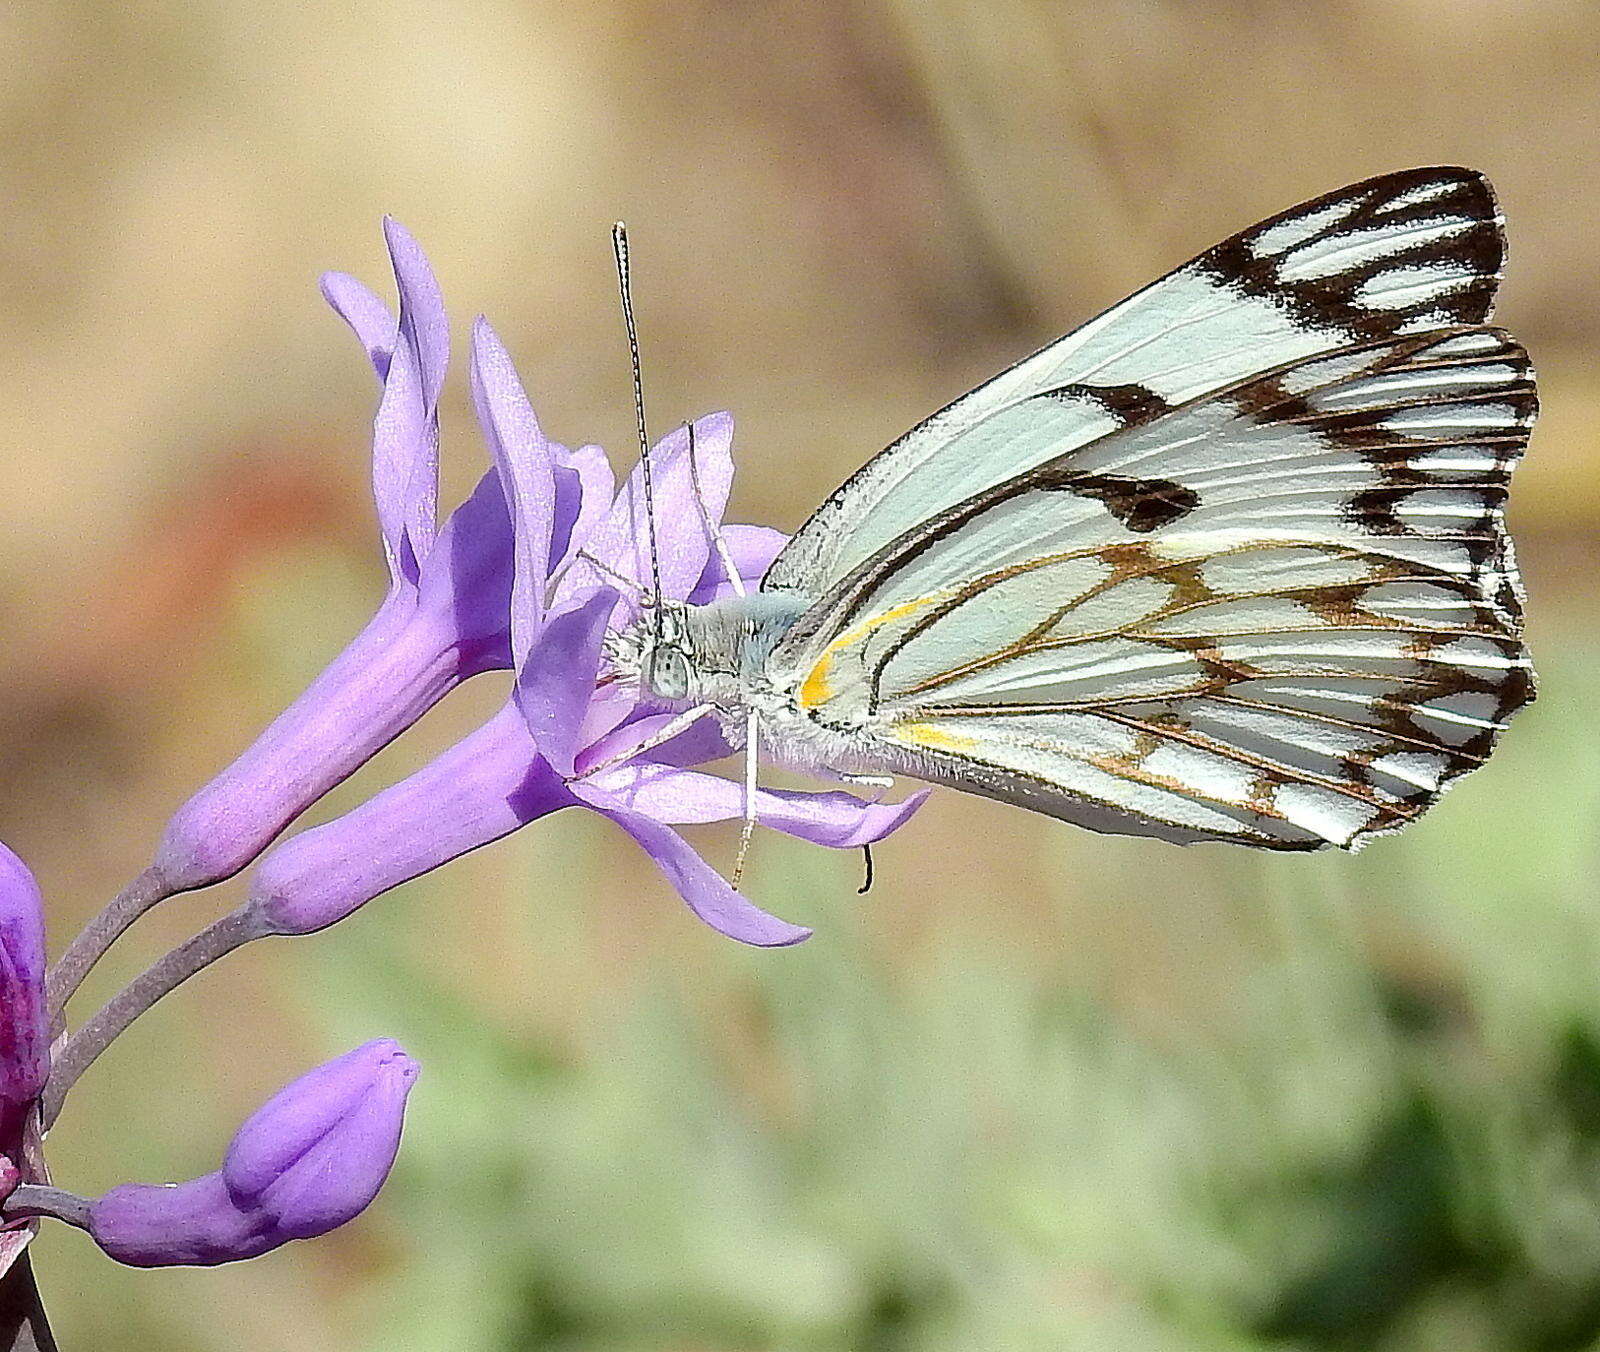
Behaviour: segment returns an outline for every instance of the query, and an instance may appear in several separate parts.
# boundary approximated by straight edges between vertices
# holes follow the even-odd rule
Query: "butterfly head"
[[[608,636],[605,650],[619,678],[662,700],[677,701],[688,699],[694,693],[695,683],[686,606],[669,600],[644,606],[637,620],[627,627]]]
[[[756,595],[748,597],[728,597],[700,606],[671,601],[644,604],[634,622],[607,640],[606,651],[617,679],[667,703],[710,701],[730,711],[746,707],[753,696],[769,687],[764,666],[773,649],[808,604],[800,597]]]
[[[682,700],[690,697],[693,686],[685,607],[664,603],[656,607],[643,652],[641,674],[644,685],[657,696],[666,700]]]

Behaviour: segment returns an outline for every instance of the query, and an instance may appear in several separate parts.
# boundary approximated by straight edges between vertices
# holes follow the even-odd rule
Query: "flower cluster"
[[[652,582],[641,464],[619,488],[599,447],[566,448],[545,437],[501,340],[481,317],[472,330],[468,372],[474,408],[492,464],[466,500],[438,524],[439,403],[450,352],[449,327],[435,276],[413,238],[393,220],[384,224],[399,297],[398,315],[351,276],[327,274],[322,292],[361,342],[382,387],[373,426],[373,492],[390,583],[369,624],[251,746],[171,817],[152,861],[46,972],[40,894],[24,864],[0,846],[0,1271],[18,1254],[41,1215],[80,1225],[114,1258],[137,1265],[208,1264],[244,1258],[342,1224],[372,1200],[395,1158],[404,1104],[417,1068],[393,1042],[371,1042],[288,1085],[239,1130],[219,1171],[180,1185],[125,1184],[92,1201],[50,1185],[39,1146],[74,1082],[132,1020],[201,967],[257,937],[306,934],[337,922],[389,889],[565,807],[602,814],[642,846],[695,914],[722,933],[761,947],[794,944],[809,931],[765,912],[721,878],[674,828],[741,816],[742,787],[697,767],[731,752],[717,725],[706,719],[657,745],[672,712],[607,674],[607,641],[635,617]],[[758,581],[785,538],[774,530],[721,523],[733,476],[731,418],[717,413],[666,437],[648,453],[657,512],[660,596],[699,604]],[[500,668],[514,673],[510,699],[487,723],[422,768],[339,819],[278,840],[296,818],[470,676]],[[51,1030],[87,971],[140,914],[171,895],[215,884],[254,865],[245,903],[162,958],[50,1051]],[[922,801],[876,804],[849,793],[759,790],[757,820],[806,840],[837,848],[869,844],[897,828]]]

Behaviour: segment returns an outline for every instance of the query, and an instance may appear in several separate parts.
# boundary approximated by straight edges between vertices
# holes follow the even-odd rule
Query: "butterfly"
[[[1352,847],[1407,825],[1489,754],[1509,718],[1535,695],[1522,621],[1523,592],[1503,516],[1508,484],[1537,412],[1534,376],[1523,348],[1488,322],[1504,259],[1503,221],[1486,178],[1462,167],[1388,173],[1319,197],[1241,231],[930,416],[850,476],[799,528],[753,592],[699,607],[657,599],[618,639],[611,655],[623,674],[691,719],[710,713],[744,741],[750,801],[757,746],[789,764],[857,775],[910,774],[1103,831],[1181,842],[1224,841],[1282,850]]]

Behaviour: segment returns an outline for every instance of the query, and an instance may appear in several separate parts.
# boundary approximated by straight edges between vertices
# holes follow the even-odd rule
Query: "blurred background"
[[[0,14],[0,833],[41,875],[57,947],[145,861],[167,814],[256,734],[363,622],[382,587],[365,481],[373,383],[360,351],[315,293],[319,270],[342,267],[390,293],[378,218],[394,212],[432,253],[461,339],[481,309],[508,339],[547,431],[631,455],[627,371],[606,231],[627,217],[654,425],[727,406],[739,420],[733,517],[791,528],[850,470],[928,411],[1236,228],[1349,180],[1418,163],[1465,162],[1491,174],[1511,222],[1502,318],[1533,350],[1546,408],[1512,504],[1543,691],[1494,759],[1413,831],[1352,858],[1293,859],[1107,839],[947,791],[879,852],[877,888],[858,899],[859,859],[758,836],[750,891],[818,935],[796,951],[744,952],[693,922],[636,849],[600,821],[562,815],[383,899],[327,935],[246,949],[163,1004],[84,1080],[51,1144],[57,1181],[82,1192],[209,1171],[239,1119],[290,1075],[371,1035],[397,1035],[425,1062],[396,1178],[371,1212],[333,1237],[211,1273],[116,1270],[76,1234],[46,1230],[34,1259],[67,1352],[238,1349],[359,1352],[926,1352],[943,1349],[1556,1351],[1600,1347],[1600,749],[1600,598],[1600,266],[1600,14],[1584,0],[1331,0],[1316,6],[1140,0],[641,0],[598,6],[543,0],[206,0],[177,6],[14,0]],[[499,704],[505,687],[483,677],[317,810],[329,816],[417,766]],[[85,1007],[237,899],[227,888],[170,902],[135,930],[85,992]],[[457,361],[445,410],[446,496],[459,495],[483,469]]]

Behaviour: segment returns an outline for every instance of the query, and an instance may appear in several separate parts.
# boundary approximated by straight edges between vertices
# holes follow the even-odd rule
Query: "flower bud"
[[[25,1114],[41,1089],[48,1072],[48,1022],[44,990],[45,952],[42,900],[32,873],[14,853],[0,844],[0,1148],[12,1144]]]
[[[372,1041],[306,1074],[283,1089],[246,1121],[232,1141],[221,1170],[179,1185],[124,1184],[89,1204],[89,1231],[105,1253],[133,1266],[212,1265],[253,1257],[289,1241],[321,1235],[353,1218],[373,1200],[387,1176],[398,1149],[406,1099],[419,1068],[394,1041]]]

